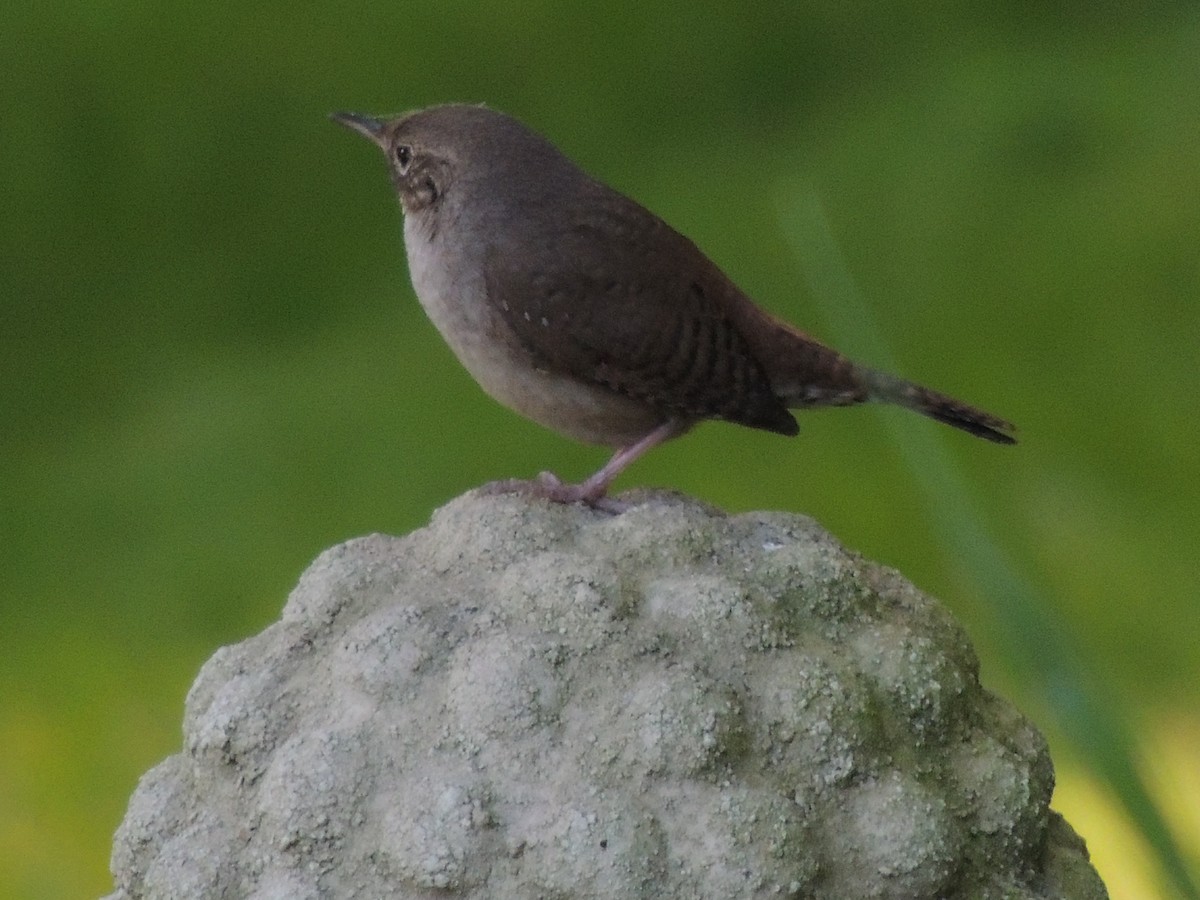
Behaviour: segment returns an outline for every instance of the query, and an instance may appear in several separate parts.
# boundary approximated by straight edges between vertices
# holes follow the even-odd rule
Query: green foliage
[[[0,656],[0,880],[29,898],[103,893],[109,840],[138,774],[177,747],[183,695],[198,666],[218,646],[252,633],[274,618],[295,575],[324,546],[358,533],[412,529],[440,502],[486,480],[552,470],[583,477],[605,454],[571,445],[493,406],[455,363],[413,301],[400,249],[399,216],[378,157],[324,118],[334,108],[384,113],[446,100],[485,100],[539,127],[594,173],[632,194],[691,236],[758,300],[820,336],[833,338],[778,213],[781,187],[804,182],[822,201],[834,238],[904,373],[1016,420],[1023,443],[1009,451],[948,433],[943,438],[1016,565],[1035,579],[1078,646],[1082,666],[1102,671],[1146,718],[1127,723],[1135,733],[1160,713],[1197,709],[1200,645],[1195,548],[1200,545],[1200,470],[1195,449],[1200,293],[1200,21],[1192,4],[702,3],[596,4],[421,2],[365,6],[213,3],[8,6],[0,17],[6,87],[0,93],[0,473],[3,652]],[[887,561],[955,607],[984,651],[984,677],[1041,710],[1048,686],[993,638],[989,596],[973,585],[880,421],[905,412],[855,410],[806,415],[797,442],[713,424],[641,461],[620,483],[673,486],[734,509],[781,507],[811,513],[865,554]]]

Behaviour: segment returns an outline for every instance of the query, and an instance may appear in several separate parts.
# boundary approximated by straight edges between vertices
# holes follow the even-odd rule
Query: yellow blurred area
[[[1151,789],[1162,805],[1170,824],[1183,842],[1194,867],[1200,868],[1200,717],[1194,709],[1163,721],[1156,730],[1158,737],[1148,755],[1147,775]]]
[[[93,808],[72,790],[64,767],[72,765],[74,753],[70,752],[70,721],[55,720],[54,713],[23,704],[17,710],[9,706],[0,717],[0,850],[0,895],[22,897],[87,896],[112,888],[99,864],[103,860],[93,855],[91,870],[82,865],[62,865],[63,849],[98,845],[104,825],[92,816]]]
[[[1092,861],[1104,881],[1113,900],[1148,900],[1168,896],[1157,865],[1143,835],[1133,826],[1108,789],[1080,766],[1077,757],[1056,762],[1057,783],[1053,805],[1086,841]],[[1192,711],[1181,711],[1159,719],[1150,733],[1142,769],[1153,796],[1157,800],[1183,850],[1194,876],[1200,876],[1200,718]]]

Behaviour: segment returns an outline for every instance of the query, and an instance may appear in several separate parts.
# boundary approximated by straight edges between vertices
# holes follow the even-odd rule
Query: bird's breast
[[[644,436],[665,420],[663,413],[611,389],[547,370],[525,349],[501,315],[488,300],[483,276],[486,247],[458,241],[451,252],[452,236],[442,229],[430,229],[419,217],[409,215],[405,222],[405,242],[413,288],[424,310],[464,367],[493,399],[545,427],[580,441],[612,447],[626,446]]]

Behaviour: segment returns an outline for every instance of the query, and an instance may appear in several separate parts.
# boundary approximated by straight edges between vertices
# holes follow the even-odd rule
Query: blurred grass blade
[[[1061,729],[1096,776],[1113,792],[1155,853],[1164,874],[1181,897],[1200,898],[1200,889],[1192,878],[1176,842],[1134,762],[1135,742],[1127,727],[1128,719],[1113,690],[1103,685],[1083,659],[1071,633],[1054,614],[1055,605],[1020,572],[984,524],[970,488],[945,449],[940,431],[910,417],[897,416],[886,419],[891,435],[923,493],[941,542],[974,578],[988,600],[997,627],[999,647],[1023,683],[1031,684]],[[837,345],[873,366],[898,372],[869,308],[859,294],[838,249],[815,191],[802,184],[783,184],[779,191],[782,224],[806,277],[813,297],[820,303]]]

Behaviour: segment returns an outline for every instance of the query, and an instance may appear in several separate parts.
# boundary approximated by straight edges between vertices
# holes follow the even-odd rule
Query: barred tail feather
[[[1016,444],[1016,439],[1012,433],[1016,430],[1014,425],[1005,420],[940,393],[889,374],[871,370],[863,370],[861,374],[867,385],[871,398],[909,408],[926,416],[974,435],[1001,444]]]

